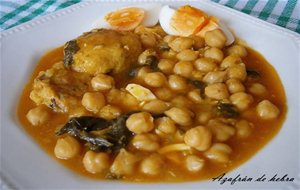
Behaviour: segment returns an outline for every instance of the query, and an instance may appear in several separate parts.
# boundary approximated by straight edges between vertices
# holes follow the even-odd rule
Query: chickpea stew
[[[287,110],[285,93],[279,77],[275,70],[258,52],[236,41],[228,46],[226,36],[222,30],[217,28],[206,32],[203,36],[199,35],[177,36],[167,34],[158,23],[157,25],[149,27],[139,25],[128,31],[123,30],[101,29],[94,30],[66,43],[63,47],[56,48],[45,54],[40,60],[22,94],[18,108],[18,117],[23,127],[53,158],[77,173],[96,179],[115,179],[133,182],[180,182],[209,179],[236,168],[249,159],[278,133],[284,121]]]

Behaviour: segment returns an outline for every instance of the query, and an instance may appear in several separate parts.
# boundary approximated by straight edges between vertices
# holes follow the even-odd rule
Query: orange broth
[[[168,173],[149,178],[144,175],[137,172],[134,176],[125,178],[124,181],[145,182],[172,181],[177,182],[200,180],[212,178],[231,170],[239,166],[244,163],[257,153],[261,149],[279,132],[284,122],[287,110],[286,98],[283,86],[278,75],[273,67],[257,52],[250,48],[247,48],[248,54],[243,60],[247,67],[259,71],[262,77],[259,82],[267,88],[269,93],[266,98],[275,104],[281,112],[278,118],[271,120],[259,120],[255,114],[255,107],[250,108],[250,111],[243,113],[243,117],[255,125],[254,131],[248,138],[241,140],[234,137],[225,142],[234,150],[230,157],[230,161],[225,164],[218,164],[209,162],[205,165],[204,169],[197,173],[191,173],[187,171],[181,166],[177,166],[173,165]],[[63,48],[62,47],[51,50],[43,56],[37,65],[29,81],[22,92],[17,111],[21,125],[33,138],[40,146],[44,150],[54,159],[71,170],[84,176],[96,179],[104,179],[103,174],[92,174],[86,171],[82,163],[84,149],[80,155],[68,160],[63,160],[56,158],[53,151],[56,142],[58,138],[55,134],[57,128],[67,122],[68,118],[66,114],[52,113],[51,119],[45,124],[40,126],[34,126],[29,123],[26,117],[27,112],[36,106],[34,102],[29,97],[32,87],[34,78],[38,75],[39,72],[50,68],[56,62],[63,60]],[[255,98],[255,104],[257,104],[257,99]],[[174,153],[174,157],[178,156]],[[169,177],[175,175],[177,177]],[[165,164],[172,164],[168,162]]]

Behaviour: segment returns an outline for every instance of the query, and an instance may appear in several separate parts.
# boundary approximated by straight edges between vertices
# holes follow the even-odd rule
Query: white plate
[[[111,3],[98,1],[81,3],[34,20],[3,32],[1,39],[2,43],[1,56],[1,147],[1,173],[9,183],[16,187],[29,189],[38,188],[60,188],[83,189],[91,188],[108,189],[197,189],[237,188],[262,189],[268,188],[275,189],[299,189],[299,164],[299,115],[299,74],[299,66],[300,38],[298,34],[251,17],[228,8],[210,2],[202,1],[197,2],[193,1],[189,2],[166,1],[166,3],[175,6],[190,4],[223,19],[229,27],[233,29],[238,37],[247,41],[249,45],[260,52],[277,70],[281,78],[286,92],[288,103],[288,111],[287,118],[280,132],[268,145],[245,164],[228,174],[228,177],[234,177],[238,174],[256,178],[264,174],[269,178],[276,174],[281,177],[286,174],[290,177],[297,178],[292,182],[238,182],[233,185],[226,183],[222,185],[218,182],[207,181],[172,184],[161,183],[157,184],[134,184],[111,181],[95,181],[84,178],[67,169],[48,156],[27,134],[19,124],[16,118],[16,108],[20,93],[39,59],[46,51],[58,46],[90,29],[90,25],[103,13],[115,8],[137,3],[123,2]]]

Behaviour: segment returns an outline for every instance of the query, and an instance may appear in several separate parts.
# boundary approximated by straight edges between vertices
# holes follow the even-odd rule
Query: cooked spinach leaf
[[[77,40],[72,40],[70,41],[65,44],[64,51],[64,63],[65,67],[69,68],[73,63],[73,55],[80,49],[76,41]]]
[[[247,75],[248,77],[255,78],[259,78],[260,77],[260,73],[257,71],[253,69],[248,69],[247,71],[246,69]]]
[[[145,64],[146,65],[153,71],[159,71],[158,66],[158,62],[159,62],[157,57],[153,55],[150,55],[146,57]],[[138,66],[139,67],[134,67],[129,70],[128,75],[130,77],[136,77],[139,71],[142,67]]]
[[[130,77],[134,77],[133,78],[137,76],[138,72],[141,67],[133,67],[135,68],[131,68],[128,73],[129,78]]]
[[[153,118],[156,119],[161,117],[165,117],[166,116],[165,113],[155,114],[152,113]]]
[[[205,87],[208,85],[206,83],[198,80],[189,80],[189,82],[197,88],[200,89],[200,93],[201,97],[204,97]]]
[[[147,57],[146,60],[146,64],[149,65],[150,69],[154,71],[158,71],[159,70],[158,67],[158,62],[159,62],[157,57],[153,55],[151,55]]]
[[[167,44],[169,43],[163,42],[160,44],[159,43],[158,49],[159,47],[159,51],[169,51],[170,49],[169,45]]]
[[[110,172],[106,174],[105,178],[111,180],[119,180],[123,178],[125,176],[115,174]]]
[[[215,108],[216,112],[215,111],[216,115],[221,116],[228,118],[235,118],[239,116],[239,113],[236,107],[232,104],[228,103],[218,102]]]
[[[84,141],[85,141],[91,150],[97,151],[118,152],[122,148],[126,147],[132,136],[132,133],[127,129],[126,124],[126,119],[134,112],[129,112],[131,113],[124,114],[115,119],[111,120],[106,120],[102,118],[93,117],[89,116],[76,117],[72,118],[56,133],[58,136],[67,133]]]

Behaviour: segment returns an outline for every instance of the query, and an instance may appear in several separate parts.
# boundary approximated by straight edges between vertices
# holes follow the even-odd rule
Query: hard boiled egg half
[[[229,45],[234,42],[234,37],[227,27],[216,18],[208,15],[204,12],[196,8],[187,5],[180,7],[176,10],[172,8],[171,9],[168,5],[164,5],[161,10],[159,17],[159,21],[161,26],[165,32],[171,35],[184,36],[197,35],[203,37],[207,31],[210,31],[218,28],[223,31],[227,38],[226,45]]]
[[[127,7],[122,8],[115,11],[110,12],[95,22],[93,25],[94,28],[104,28],[118,30],[126,31],[135,29],[137,26],[142,25],[148,27],[155,26],[158,22],[158,20],[161,8],[162,8],[161,4],[157,4],[153,3],[154,4],[143,4]]]

